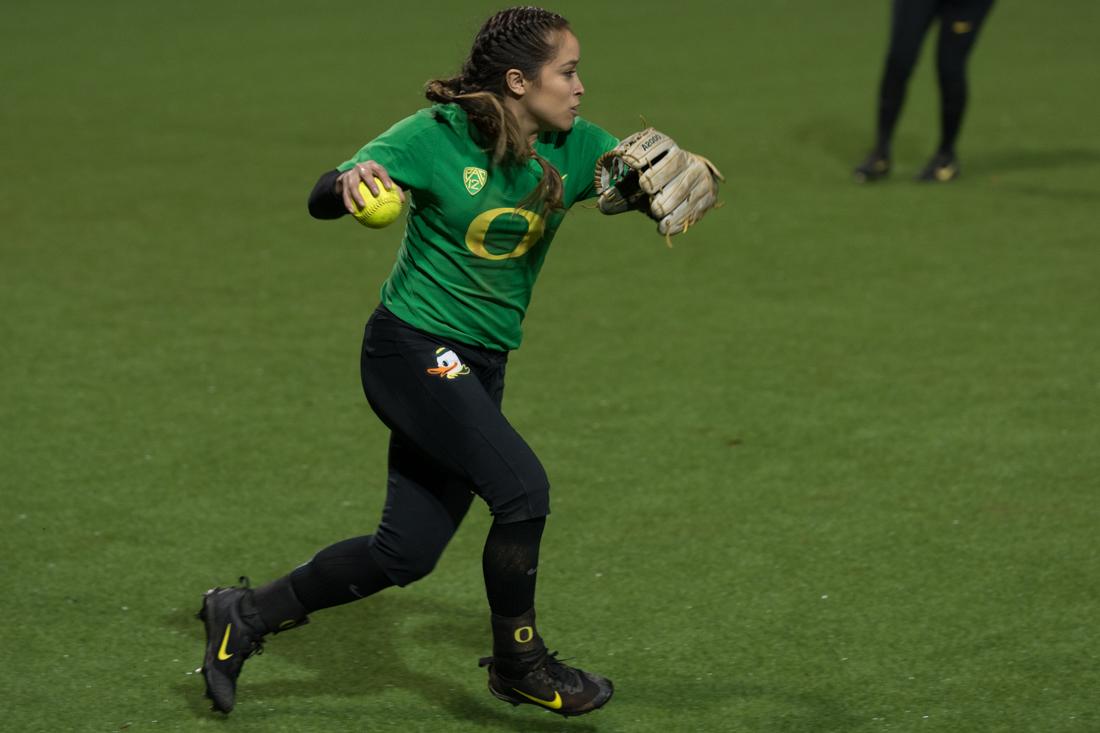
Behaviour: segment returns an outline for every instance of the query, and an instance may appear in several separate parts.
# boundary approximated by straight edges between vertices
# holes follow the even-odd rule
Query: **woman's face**
[[[569,29],[558,32],[557,52],[554,57],[540,69],[537,79],[527,87],[527,92],[520,98],[520,103],[535,123],[539,132],[550,131],[568,131],[572,129],[584,89],[576,70],[580,57],[579,41]]]

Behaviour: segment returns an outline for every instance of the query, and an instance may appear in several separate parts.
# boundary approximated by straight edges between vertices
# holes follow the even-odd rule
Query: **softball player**
[[[916,177],[919,181],[948,182],[958,177],[960,170],[955,148],[967,100],[966,63],[983,22],[993,4],[993,0],[893,0],[890,42],[879,92],[876,143],[868,157],[854,169],[854,176],[858,182],[876,181],[888,175],[891,164],[891,140],[902,107],[909,78],[916,63],[922,42],[934,19],[940,19],[940,28],[937,49],[937,66],[941,103],[941,138],[936,152]]]
[[[319,551],[310,561],[262,587],[219,587],[205,593],[201,613],[207,636],[203,674],[214,709],[228,713],[234,706],[237,680],[244,661],[259,650],[264,636],[304,624],[310,612],[362,599],[393,585],[405,586],[430,573],[476,496],[488,504],[494,519],[483,550],[483,573],[491,614],[492,656],[485,658],[491,694],[512,704],[532,704],[563,715],[579,715],[603,706],[612,695],[612,681],[562,663],[546,647],[536,628],[534,602],[539,546],[550,507],[548,478],[537,457],[500,411],[508,352],[521,344],[521,324],[548,248],[570,205],[598,194],[594,171],[609,151],[621,151],[618,139],[577,115],[584,89],[577,72],[581,49],[565,18],[538,8],[515,8],[496,14],[482,26],[460,75],[428,83],[425,95],[434,105],[402,120],[319,180],[308,201],[312,216],[332,220],[361,208],[360,181],[377,193],[374,177],[410,196],[406,233],[393,270],[381,289],[381,303],[367,322],[361,355],[362,388],[374,412],[390,429],[387,494],[379,525],[372,534],[344,540]],[[684,189],[678,203],[656,212],[662,233],[681,232],[712,206],[717,185],[703,159],[671,148],[645,186]],[[631,190],[606,179],[600,206],[609,214],[635,207]],[[650,151],[669,141],[655,132],[637,143]]]

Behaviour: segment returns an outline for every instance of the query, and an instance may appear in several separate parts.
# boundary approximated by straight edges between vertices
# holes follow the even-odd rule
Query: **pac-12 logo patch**
[[[440,347],[435,351],[437,367],[427,368],[427,373],[448,379],[453,379],[470,373],[469,367],[462,363],[453,350],[450,350],[445,347]]]
[[[466,167],[463,171],[463,180],[466,189],[471,196],[475,196],[483,189],[486,182],[488,174],[486,170],[475,167]]]

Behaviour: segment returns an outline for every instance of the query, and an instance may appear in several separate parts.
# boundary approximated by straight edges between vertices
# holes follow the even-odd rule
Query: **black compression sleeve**
[[[309,214],[313,217],[319,219],[337,219],[347,213],[342,197],[335,192],[334,185],[337,178],[341,173],[334,169],[321,175],[310,195],[308,203]]]

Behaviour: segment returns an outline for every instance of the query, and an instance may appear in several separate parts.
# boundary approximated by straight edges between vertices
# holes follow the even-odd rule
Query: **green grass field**
[[[202,699],[199,595],[209,586],[279,576],[330,542],[374,529],[384,493],[386,435],[358,386],[358,341],[402,234],[309,219],[304,201],[316,177],[422,103],[421,83],[456,70],[480,21],[500,5],[481,2],[370,3],[67,1],[6,6],[0,32],[4,173],[0,188],[0,462],[3,605],[0,731],[313,731],[830,732],[1089,733],[1100,730],[1100,501],[1100,157],[1096,2],[1003,0],[994,10],[971,64],[972,100],[961,143],[963,179],[937,188],[909,182],[937,141],[937,96],[930,45],[914,78],[896,143],[895,177],[871,188],[850,183],[849,170],[868,148],[888,12],[886,1],[678,3],[558,3],[583,43],[584,114],[619,135],[638,129],[640,114],[724,169],[726,205],[668,249],[644,217],[606,217],[578,207],[556,238],[526,323],[526,345],[512,356],[505,410],[540,455],[556,488],[540,565],[539,624],[553,649],[616,680],[616,698],[601,712],[570,722],[491,699],[476,658],[490,650],[479,554],[490,517],[476,507],[432,576],[411,587],[316,615],[308,628],[274,639],[242,676],[238,709],[224,721]]]

